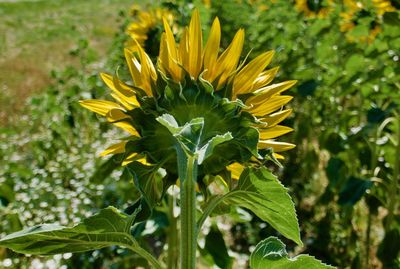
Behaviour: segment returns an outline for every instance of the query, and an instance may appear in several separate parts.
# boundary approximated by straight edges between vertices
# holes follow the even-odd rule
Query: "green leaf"
[[[237,187],[223,196],[219,195],[211,198],[205,207],[203,215],[199,219],[198,224],[199,230],[205,220],[216,207],[238,206],[246,208],[255,213],[258,217],[267,222],[275,229],[287,238],[292,240],[299,245],[302,245],[297,217],[296,216],[294,205],[286,189],[279,181],[276,177],[265,168],[246,168],[241,175]]]
[[[263,269],[267,268],[272,269],[329,269],[329,268],[333,269],[334,267],[324,264],[320,261],[311,256],[307,255],[299,255],[293,258],[289,258],[285,248],[285,244],[276,237],[269,237],[258,244],[253,252],[250,257],[250,265],[251,269]]]
[[[352,76],[361,70],[363,70],[364,64],[364,58],[362,55],[358,54],[353,54],[347,61],[345,65],[345,69],[348,73],[349,76]]]
[[[139,190],[146,202],[151,211],[161,199],[163,195],[165,190],[163,187],[163,179],[165,175],[165,171],[155,166],[151,166],[145,165],[139,162],[132,162],[127,165],[129,171],[134,178],[134,182],[136,186]]]
[[[377,255],[384,265],[384,268],[395,268],[394,264],[395,265],[400,256],[400,229],[396,228],[391,230],[386,231],[385,237],[382,241],[379,246]]]
[[[355,204],[359,201],[369,188],[371,188],[373,184],[369,179],[351,176],[347,181],[346,183],[342,189],[339,194],[339,198],[338,203],[341,205],[347,205],[351,206]]]
[[[233,137],[230,132],[228,132],[223,135],[217,135],[210,139],[202,148],[197,151],[198,155],[198,163],[200,164],[212,154],[215,147],[220,144],[230,140],[234,138]]]
[[[227,269],[232,267],[232,258],[229,256],[227,247],[226,247],[222,233],[219,230],[216,226],[212,226],[210,231],[207,235],[205,239],[205,248],[208,252],[213,258],[214,261],[217,266],[223,269]]]
[[[136,241],[130,234],[130,229],[135,219],[136,213],[129,215],[119,212],[115,207],[109,207],[102,210],[97,214],[84,220],[84,221],[73,227],[66,227],[53,224],[45,224],[26,229],[9,235],[0,240],[0,246],[9,248],[18,253],[44,255],[51,255],[63,253],[69,253],[89,251],[115,245],[126,246],[133,246],[138,245]]]

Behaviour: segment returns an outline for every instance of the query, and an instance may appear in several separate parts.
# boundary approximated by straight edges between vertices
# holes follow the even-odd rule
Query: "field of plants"
[[[396,0],[254,0],[193,1],[173,0],[149,1],[113,0],[89,1],[0,1],[0,268],[21,269],[123,269],[132,268],[313,269],[338,268],[361,269],[400,269],[400,2]]]

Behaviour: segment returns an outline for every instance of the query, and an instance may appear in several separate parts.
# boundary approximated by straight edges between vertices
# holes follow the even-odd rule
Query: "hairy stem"
[[[173,197],[172,195],[168,197],[168,208],[169,206],[168,215],[169,220],[168,237],[168,247],[167,268],[170,269],[176,269],[177,267],[178,247],[177,226],[177,219],[174,215],[174,204],[175,206],[174,195]]]
[[[198,166],[196,157],[188,154],[186,158],[178,158],[179,174],[181,185],[180,191],[181,209],[181,226],[180,249],[180,269],[195,269],[196,259],[196,239],[197,235],[196,220],[196,193],[195,188],[197,176],[197,170]],[[185,159],[187,163],[183,163],[183,159]]]

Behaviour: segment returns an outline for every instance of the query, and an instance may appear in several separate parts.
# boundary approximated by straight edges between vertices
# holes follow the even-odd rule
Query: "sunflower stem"
[[[180,269],[196,269],[196,239],[197,235],[196,216],[196,192],[195,188],[196,184],[198,166],[197,157],[193,154],[185,152],[181,149],[178,149],[178,166],[180,182],[181,186],[180,190],[181,212],[181,217],[180,222],[181,226],[180,247]]]
[[[171,195],[168,198],[169,211],[168,209],[169,222],[170,224],[168,230],[168,248],[167,265],[167,269],[177,269],[178,247],[177,225],[177,219],[174,215],[175,197]]]

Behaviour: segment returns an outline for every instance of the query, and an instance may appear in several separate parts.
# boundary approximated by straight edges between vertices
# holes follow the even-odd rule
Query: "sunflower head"
[[[349,42],[353,42],[370,43],[374,41],[376,37],[381,31],[380,23],[375,13],[363,5],[361,2],[352,0],[345,0],[344,3],[345,10],[340,15],[342,19],[340,26],[340,30],[346,33],[346,37]],[[356,27],[360,27],[359,25],[363,25],[367,27],[361,27],[362,30],[355,31]]]
[[[398,0],[372,0],[372,2],[375,8],[378,15],[382,15],[387,12],[392,12],[400,9],[400,1]]]
[[[185,28],[178,45],[166,18],[163,22],[165,31],[162,35],[157,63],[153,64],[150,58],[136,39],[134,47],[125,49],[127,64],[132,76],[132,81],[122,81],[116,76],[105,74],[101,75],[116,102],[100,100],[81,100],[81,105],[107,118],[109,122],[129,132],[130,136],[123,138],[122,141],[106,149],[103,155],[120,154],[124,159],[123,163],[140,162],[149,167],[163,168],[169,176],[177,178],[177,168],[176,139],[180,140],[188,150],[196,150],[202,154],[199,158],[199,177],[232,171],[232,178],[242,165],[262,163],[266,156],[273,158],[284,158],[278,153],[293,148],[293,144],[275,141],[276,138],[293,130],[279,124],[292,112],[281,108],[293,98],[281,93],[293,86],[296,81],[287,81],[275,84],[270,84],[278,72],[278,68],[267,69],[274,55],[274,51],[268,51],[249,61],[240,61],[244,40],[244,30],[239,30],[228,47],[220,54],[220,25],[217,17],[213,22],[208,39],[204,46],[199,14],[196,9],[193,14],[189,27]]]
[[[333,10],[333,1],[331,0],[296,0],[296,7],[300,12],[304,13],[305,16],[311,18],[323,18],[327,17],[329,13]]]
[[[130,12],[133,18],[133,22],[129,23],[126,29],[126,32],[130,38],[127,42],[127,47],[132,47],[136,45],[136,42],[140,44],[150,55],[158,55],[158,50],[157,41],[162,32],[162,27],[163,17],[167,20],[169,24],[175,26],[174,21],[174,16],[172,12],[167,9],[163,8],[157,8],[146,10],[141,10],[137,5],[133,5]]]

